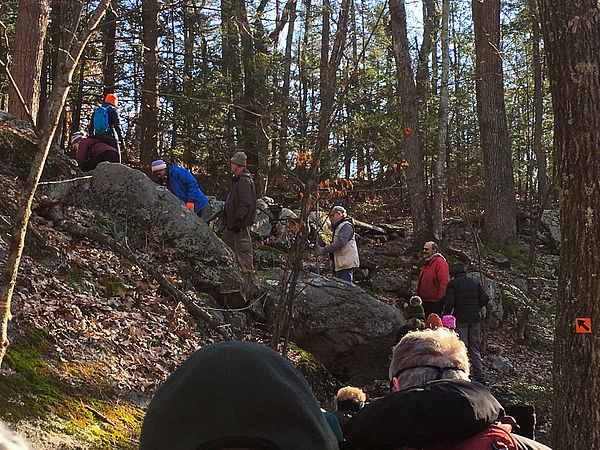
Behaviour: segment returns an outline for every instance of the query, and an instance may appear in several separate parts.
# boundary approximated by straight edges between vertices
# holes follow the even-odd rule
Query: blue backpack
[[[109,105],[105,106],[99,106],[95,108],[93,117],[94,135],[98,136],[109,135],[110,131],[108,111],[112,106]]]

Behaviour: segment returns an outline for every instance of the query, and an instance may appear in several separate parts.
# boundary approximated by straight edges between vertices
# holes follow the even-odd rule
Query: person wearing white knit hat
[[[151,167],[152,174],[154,178],[158,183],[167,187],[169,191],[179,198],[192,211],[201,217],[205,207],[208,203],[208,199],[199,187],[196,179],[191,172],[175,164],[168,164],[164,161],[160,159],[152,162]]]

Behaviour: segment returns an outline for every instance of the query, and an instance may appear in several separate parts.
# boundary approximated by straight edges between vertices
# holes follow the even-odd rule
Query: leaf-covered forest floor
[[[218,340],[218,336],[194,321],[184,308],[164,294],[155,282],[139,269],[112,252],[86,240],[76,239],[54,228],[52,223],[34,214],[13,302],[13,319],[10,325],[10,348],[0,373],[0,418],[26,437],[36,449],[136,449],[145,407],[155,389],[186,357],[199,347]],[[491,390],[506,403],[525,401],[536,405],[538,416],[538,439],[544,443],[550,422],[551,362],[556,256],[541,249],[534,276],[530,277],[531,295],[523,297],[513,287],[524,278],[528,237],[519,244],[507,249],[483,249],[481,267],[488,274],[504,284],[505,316],[500,328],[491,331],[485,362]],[[150,236],[135,236],[106,216],[91,210],[68,207],[64,215],[81,225],[92,226],[114,237],[143,240],[145,252],[170,280],[185,290],[188,286],[177,270],[177,264],[170,249]],[[380,270],[402,270],[413,275],[418,272],[418,257],[407,240],[399,239],[383,243],[362,239],[360,243],[361,257],[377,265]],[[367,200],[357,200],[350,209],[361,220],[372,223],[389,223],[409,228],[407,214],[394,208],[394,194],[374,195]],[[325,406],[338,385],[310,355],[293,345],[289,356],[307,376]],[[0,258],[5,259],[11,215],[20,194],[19,187],[12,177],[0,174]],[[448,246],[464,251],[473,261],[479,260],[471,227],[465,224],[461,217],[448,217]],[[531,310],[525,342],[516,341],[517,318],[525,306]],[[502,250],[511,259],[511,268],[498,268],[484,256],[494,250]],[[238,332],[238,337],[259,340],[268,338],[262,330],[247,323]],[[384,301],[395,303],[400,299],[396,293],[375,292],[367,281],[362,286]],[[497,370],[491,367],[499,356],[509,359],[509,366]],[[307,268],[315,269],[313,255],[307,255]]]

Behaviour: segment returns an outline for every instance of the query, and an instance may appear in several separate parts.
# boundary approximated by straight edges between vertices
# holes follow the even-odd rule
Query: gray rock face
[[[560,244],[561,240],[560,222],[560,218],[558,214],[555,210],[544,210],[541,217],[541,222],[546,226],[550,233],[550,235],[557,246]]]
[[[378,379],[386,379],[391,353],[397,331],[404,323],[401,311],[374,298],[356,286],[342,281],[313,274],[305,274],[299,281],[297,289],[299,293],[295,301],[293,326],[291,331],[292,339],[301,347],[311,352],[338,378],[348,383],[363,383]]]
[[[508,268],[510,268],[511,264],[510,260],[504,255],[500,253],[496,252],[488,256],[488,260],[489,260],[494,263],[501,267]]]
[[[129,224],[139,229],[152,230],[153,234],[158,235],[166,244],[171,245],[176,249],[178,259],[188,264],[191,270],[192,281],[199,290],[210,294],[221,301],[231,297],[239,296],[242,289],[242,279],[233,253],[210,229],[207,225],[194,214],[175,196],[165,188],[154,183],[144,173],[120,164],[101,163],[91,174],[90,193],[90,201],[94,203],[102,210],[122,219],[126,218]]]
[[[270,217],[261,209],[257,209],[256,219],[254,223],[250,228],[252,235],[261,239],[268,237],[271,233],[272,228],[271,221]]]
[[[489,359],[491,360],[493,370],[495,370],[506,375],[514,375],[518,374],[518,371],[508,358],[500,355],[490,355]]]
[[[373,289],[377,291],[394,292],[401,290],[406,284],[405,274],[401,272],[395,271],[385,271],[378,273],[372,277],[371,282]]]
[[[491,309],[491,314],[490,327],[494,329],[498,328],[502,319],[504,314],[503,303],[503,296],[501,290],[495,281],[483,275],[483,281],[482,285],[490,300],[486,308]],[[469,272],[467,275],[481,282],[481,277],[479,272]]]

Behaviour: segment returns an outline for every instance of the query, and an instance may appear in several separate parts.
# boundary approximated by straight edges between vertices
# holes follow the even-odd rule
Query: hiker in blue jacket
[[[209,201],[206,196],[199,187],[195,177],[187,170],[179,166],[172,164],[168,164],[161,160],[152,161],[151,168],[153,175],[160,184],[166,185],[170,192],[175,195],[199,216]]]
[[[109,92],[106,96],[103,104],[95,109],[91,117],[88,127],[88,135],[107,144],[116,149],[123,155],[125,148],[124,139],[120,124],[120,120],[117,108],[118,104],[118,98],[116,94]]]

